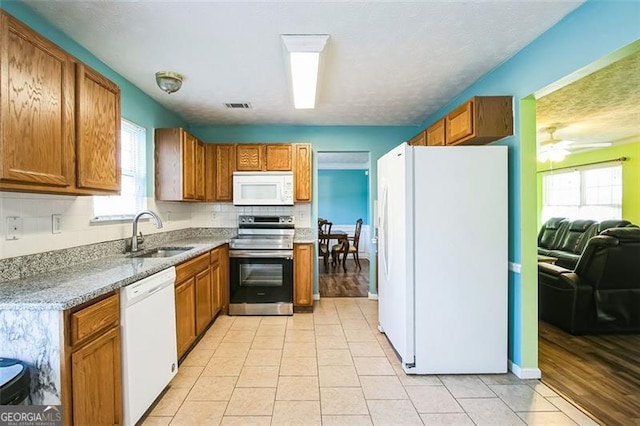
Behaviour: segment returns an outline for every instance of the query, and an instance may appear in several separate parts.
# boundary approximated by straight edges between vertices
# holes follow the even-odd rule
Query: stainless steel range
[[[238,236],[230,240],[230,300],[229,311],[230,315],[293,315],[293,238],[295,233],[293,216],[239,216],[239,227]]]

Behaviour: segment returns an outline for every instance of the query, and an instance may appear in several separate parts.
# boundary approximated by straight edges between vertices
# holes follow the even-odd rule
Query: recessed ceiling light
[[[294,104],[295,109],[307,109],[314,108],[315,104],[320,60],[320,54],[324,48],[329,37],[328,35],[281,35],[282,39],[288,53],[289,76],[291,81]]]

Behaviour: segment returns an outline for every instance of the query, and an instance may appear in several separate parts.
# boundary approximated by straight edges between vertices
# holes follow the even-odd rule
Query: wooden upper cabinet
[[[210,202],[215,201],[215,173],[216,167],[215,156],[216,148],[214,144],[203,144],[205,153],[204,179],[205,179],[204,186],[205,184],[205,201]]]
[[[236,161],[235,157],[236,151],[236,145],[230,144],[217,144],[215,147],[215,201],[233,201],[233,174]]]
[[[201,142],[196,140],[195,151],[195,199],[200,201],[204,201],[206,197],[205,179],[205,175],[206,153],[204,144]]]
[[[452,111],[446,116],[446,123],[447,135],[446,139],[448,144],[452,144],[465,138],[473,133],[473,100],[469,100]]]
[[[182,128],[155,129],[155,178],[156,198],[160,200],[175,201],[203,201],[206,197],[206,146]]]
[[[294,161],[295,165],[294,174],[294,186],[295,188],[294,201],[306,202],[311,201],[312,197],[312,151],[311,144],[294,144],[295,150]]]
[[[121,124],[120,101],[120,90],[117,85],[83,64],[78,62],[76,70],[76,113],[77,123],[76,127],[77,183],[78,187],[116,193],[120,192],[120,130]]]
[[[236,171],[292,171],[292,144],[286,143],[280,144],[240,144],[236,145]]]
[[[9,15],[0,11],[0,125],[0,189],[13,189],[3,183],[31,184],[36,186],[65,188],[74,185],[73,155],[75,135],[74,118],[74,104],[73,61],[65,52]]]
[[[446,138],[445,129],[446,127],[444,118],[442,118],[428,128],[427,128],[425,132],[426,136],[426,146],[444,146]]]
[[[445,116],[446,145],[457,145],[461,144],[478,145],[486,144],[513,134],[513,123],[512,96],[481,96],[472,98]]]
[[[181,131],[180,137],[182,141],[183,149],[181,161],[182,171],[183,199],[192,200],[196,199],[196,146],[197,142],[196,139],[185,131]]]
[[[266,171],[292,171],[292,144],[273,144],[271,145],[266,145]]]
[[[426,146],[426,133],[427,132],[423,131],[418,134],[409,140],[409,145],[414,146]]]
[[[261,144],[238,144],[236,147],[236,171],[262,171],[264,165],[265,145]]]
[[[73,58],[64,51],[5,12],[0,11],[0,122],[0,189],[27,192],[48,192],[66,194],[111,194],[120,192],[120,91],[117,85]]]

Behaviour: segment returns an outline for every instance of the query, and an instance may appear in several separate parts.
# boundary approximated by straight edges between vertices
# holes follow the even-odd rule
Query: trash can
[[[27,364],[19,360],[7,358],[0,358],[0,405],[20,405],[25,404],[30,392],[30,379],[29,368]]]

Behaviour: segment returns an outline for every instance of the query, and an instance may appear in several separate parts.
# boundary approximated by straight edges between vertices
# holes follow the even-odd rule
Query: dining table
[[[335,232],[319,234],[318,238],[324,240],[328,240],[329,244],[327,244],[328,249],[331,250],[330,240],[336,240],[340,243],[342,243],[342,249],[340,253],[337,257],[334,255],[333,251],[331,252],[332,256],[332,260],[331,265],[334,266],[340,261],[340,254],[343,254],[343,268],[346,273],[346,260],[349,248],[348,233],[339,231],[333,231]]]

